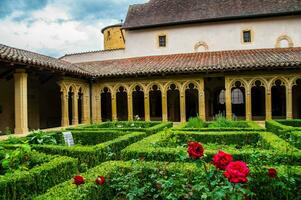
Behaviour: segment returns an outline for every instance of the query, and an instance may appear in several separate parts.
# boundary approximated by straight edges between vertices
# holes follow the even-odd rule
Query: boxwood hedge
[[[280,120],[274,121],[276,120],[269,120],[271,121],[266,121],[266,126],[267,130],[276,134],[280,137],[284,139],[299,149],[301,149],[301,120]]]
[[[27,199],[31,199],[35,196],[46,192],[50,188],[69,179],[77,173],[77,161],[76,159],[64,156],[51,156],[43,153],[33,152],[31,154],[31,158],[37,165],[27,171],[16,171],[13,173],[5,174],[4,176],[0,176],[0,199],[11,200]]]
[[[254,155],[258,155],[260,159],[268,163],[290,163],[294,165],[301,165],[301,152],[274,134],[267,132],[253,132],[255,131],[247,132],[198,132],[168,131],[163,131],[148,137],[140,141],[129,146],[121,151],[122,158],[126,160],[137,159],[149,160],[168,161],[185,161],[190,160],[182,155],[186,155],[187,148],[180,144],[176,146],[169,146],[167,142],[174,141],[177,143],[180,141],[185,142],[194,141],[198,141],[204,144],[205,152],[209,159],[220,149],[232,154],[238,160],[242,159],[246,161],[251,160]],[[244,145],[251,146],[251,148],[244,148]],[[234,148],[230,145],[233,144]]]

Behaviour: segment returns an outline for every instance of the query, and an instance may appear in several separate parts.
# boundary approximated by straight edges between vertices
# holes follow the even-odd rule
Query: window
[[[244,30],[243,33],[243,43],[251,43],[252,41],[252,35],[250,34],[252,34],[251,31],[252,30]]]
[[[237,88],[233,90],[232,93],[232,104],[244,104],[244,99],[243,95],[244,96],[242,91],[240,90],[242,89]]]
[[[159,47],[166,47],[166,35],[162,35],[158,36],[158,41]]]

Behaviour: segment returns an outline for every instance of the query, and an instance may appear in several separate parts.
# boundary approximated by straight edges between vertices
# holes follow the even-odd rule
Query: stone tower
[[[106,27],[102,29],[102,32],[104,36],[104,50],[108,50],[125,48],[124,35],[124,33],[122,29],[122,24],[114,24],[116,25],[111,25]]]

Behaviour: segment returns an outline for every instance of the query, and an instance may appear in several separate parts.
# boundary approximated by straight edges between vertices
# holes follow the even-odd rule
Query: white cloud
[[[49,4],[41,10],[33,11],[26,20],[15,20],[16,17],[21,17],[23,13],[19,11],[14,13],[8,17],[4,18],[0,20],[0,43],[6,44],[14,47],[26,49],[37,52],[45,53],[54,56],[61,56],[67,53],[86,51],[103,49],[103,39],[100,29],[105,26],[114,23],[118,23],[118,21],[113,19],[111,20],[98,20],[86,22],[74,21],[69,14],[68,11],[61,6],[59,7],[54,4]]]

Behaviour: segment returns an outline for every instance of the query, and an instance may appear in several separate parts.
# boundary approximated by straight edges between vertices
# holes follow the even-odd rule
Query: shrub
[[[77,163],[76,159],[65,157],[50,156],[42,153],[32,152],[30,155],[31,160],[34,164],[31,169],[27,171],[23,171],[17,170],[11,173],[8,173],[3,176],[0,176],[0,199],[14,200],[23,199],[32,199],[35,195],[41,194],[45,192],[50,188],[72,177],[76,173],[77,169]]]
[[[223,189],[217,186],[217,190],[210,192],[207,186],[207,180],[203,168],[193,163],[174,163],[152,162],[132,162],[110,161],[91,169],[81,176],[86,177],[86,183],[77,187],[73,184],[73,180],[67,181],[50,189],[48,192],[35,198],[35,200],[62,199],[60,200],[75,199],[87,200],[91,199],[177,199],[181,198],[186,199],[226,199],[224,192],[230,192],[233,188],[232,184]],[[287,187],[280,187],[276,194],[276,199],[284,199],[286,194],[289,199],[298,198],[297,187],[300,183],[300,166],[294,167],[290,170],[291,176],[297,177],[291,182],[286,182],[287,171],[285,166],[274,166],[278,171],[278,183],[287,183]],[[254,189],[255,184],[262,185],[264,182],[267,187],[266,190],[272,189],[266,181],[267,179],[254,179],[249,182],[246,187]],[[251,198],[253,199],[270,199],[270,192],[262,191]],[[98,176],[104,176],[106,180],[105,184],[101,186],[96,185],[94,180]],[[251,172],[257,171],[250,165]],[[211,184],[219,184],[219,182],[211,182]]]
[[[198,117],[192,117],[191,119],[190,117],[185,127],[190,128],[204,128],[205,126],[205,124],[203,120]]]
[[[300,120],[280,120],[274,121],[276,120],[269,120],[271,121],[266,121],[266,126],[267,130],[274,133],[280,137],[284,139],[299,149],[301,149],[301,136],[300,131],[301,133],[301,127],[292,126],[284,125],[285,124],[295,125],[299,123]]]
[[[50,134],[46,134],[46,133],[40,130],[36,130],[34,131],[28,136],[27,136],[29,144],[57,144],[57,142],[55,138],[51,135]]]

